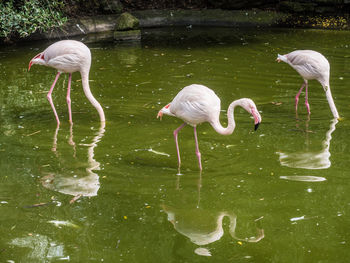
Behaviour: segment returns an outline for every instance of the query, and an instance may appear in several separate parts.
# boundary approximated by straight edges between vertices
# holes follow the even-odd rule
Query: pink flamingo
[[[188,124],[194,127],[194,134],[196,146],[196,154],[198,159],[200,171],[202,170],[201,155],[199,151],[196,128],[197,125],[204,122],[209,122],[215,131],[223,135],[228,135],[232,134],[235,128],[234,112],[235,106],[240,106],[243,108],[253,116],[255,121],[255,130],[257,129],[261,121],[261,117],[254,102],[250,99],[244,98],[234,101],[229,105],[227,113],[228,121],[228,125],[225,129],[221,124],[219,120],[221,104],[219,97],[210,89],[205,86],[196,84],[192,84],[183,88],[176,96],[171,103],[168,104],[159,111],[157,118],[161,118],[163,114],[177,117],[181,119],[185,122],[173,132],[176,145],[179,170],[181,163],[178,141],[178,132],[187,124]]]
[[[82,80],[82,84],[85,95],[92,104],[95,107],[99,114],[101,122],[105,122],[105,117],[104,112],[101,106],[91,93],[89,85],[89,74],[91,63],[91,54],[89,48],[84,44],[78,41],[72,40],[62,40],[51,45],[42,52],[38,54],[30,61],[28,71],[33,64],[37,64],[52,67],[58,70],[56,77],[47,95],[47,98],[51,106],[58,124],[59,126],[60,122],[56,110],[53,103],[51,95],[57,81],[61,73],[69,73],[67,96],[66,98],[68,106],[70,124],[72,123],[71,100],[70,96],[72,73],[78,71],[80,72]]]
[[[299,97],[304,87],[305,87],[305,102],[307,109],[309,115],[310,113],[310,107],[308,101],[308,80],[316,79],[322,86],[326,94],[327,99],[334,118],[340,118],[334,102],[332,96],[329,83],[330,71],[330,66],[328,61],[323,55],[318,52],[311,50],[297,50],[290,53],[283,55],[278,54],[277,60],[278,62],[282,61],[287,63],[297,71],[302,77],[304,81],[300,89],[295,98],[295,108],[297,112]]]

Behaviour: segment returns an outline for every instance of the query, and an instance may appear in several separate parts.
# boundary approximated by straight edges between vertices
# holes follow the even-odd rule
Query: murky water
[[[73,75],[72,105],[74,126],[69,125],[65,99],[68,76],[61,77],[52,95],[62,123],[58,131],[46,94],[55,76],[54,69],[35,66],[27,73],[29,59],[50,44],[40,42],[0,48],[0,169],[0,219],[1,223],[0,262],[207,262],[346,262],[350,255],[350,209],[349,132],[350,63],[349,32],[335,31],[271,29],[182,29],[148,30],[142,43],[118,44],[110,42],[87,43],[92,51],[93,59],[90,77],[92,92],[104,107],[107,120],[106,127],[100,126],[98,114],[83,95],[79,73]],[[161,122],[156,117],[158,110],[171,100],[182,87],[193,83],[203,84],[215,90],[222,102],[222,122],[226,123],[225,112],[230,102],[240,97],[251,97],[256,103],[263,119],[258,132],[253,132],[253,121],[246,112],[240,109],[235,112],[237,127],[231,136],[218,135],[208,123],[198,126],[199,146],[202,154],[203,172],[199,172],[192,129],[188,126],[180,132],[179,139],[182,161],[181,175],[177,175],[177,156],[172,132],[182,123],[177,119],[166,115]],[[331,89],[342,121],[333,121],[323,89],[315,80],[309,84],[309,100],[312,114],[308,120],[302,94],[297,120],[294,109],[294,97],[303,82],[300,76],[286,64],[274,62],[278,53],[283,54],[296,49],[314,49],[324,54],[331,63]]]

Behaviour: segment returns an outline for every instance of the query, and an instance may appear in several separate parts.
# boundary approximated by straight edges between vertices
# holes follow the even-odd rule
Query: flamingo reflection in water
[[[205,210],[200,208],[200,192],[202,185],[202,176],[200,171],[197,187],[198,192],[196,209],[178,208],[163,204],[162,207],[163,211],[167,214],[168,221],[171,222],[177,232],[189,238],[191,242],[199,246],[207,245],[221,239],[224,234],[223,223],[224,218],[228,216],[229,222],[229,232],[232,238],[238,241],[249,242],[258,242],[264,238],[264,229],[256,228],[257,232],[256,236],[247,238],[241,238],[236,235],[237,217],[235,213],[231,211],[213,211]],[[195,250],[196,254],[204,256],[211,256],[210,252],[207,248],[201,247]],[[179,178],[176,183],[176,190],[180,189]],[[255,223],[263,218],[261,217],[255,220]]]
[[[209,244],[221,239],[224,233],[222,221],[223,222],[224,217],[228,217],[230,221],[229,226],[229,233],[235,240],[249,242],[258,242],[264,238],[264,230],[257,228],[257,236],[248,238],[241,238],[236,235],[237,216],[232,212],[226,211],[214,212],[208,211],[198,208],[192,210],[184,209],[179,209],[164,205],[163,206],[163,210],[168,214],[168,221],[172,223],[176,231],[190,239],[195,244],[200,246]]]
[[[76,197],[85,196],[90,196],[88,197],[96,196],[100,187],[99,178],[98,174],[93,171],[100,170],[100,162],[96,161],[94,157],[95,155],[94,151],[104,134],[105,130],[105,122],[101,122],[100,127],[98,131],[93,138],[91,144],[79,144],[79,146],[87,146],[87,166],[84,171],[82,175],[80,170],[75,170],[73,174],[67,175],[65,171],[61,173],[54,173],[52,172],[42,178],[42,185],[47,188],[51,190],[57,191],[64,194],[71,195]],[[52,148],[58,158],[57,141],[58,129],[56,129],[53,140],[54,142]],[[75,144],[73,140],[73,125],[71,124],[69,142],[74,148]],[[75,148],[74,149],[74,156],[75,154]]]
[[[295,153],[276,152],[279,156],[279,160],[282,166],[285,166],[293,168],[314,169],[326,169],[330,167],[331,163],[330,158],[331,154],[329,150],[332,137],[332,133],[335,131],[338,120],[336,119],[332,119],[329,129],[326,133],[326,137],[322,143],[322,150],[318,151],[309,151],[307,148],[305,151],[293,152]],[[306,127],[308,127],[309,119],[306,123]],[[306,140],[308,143],[308,136]],[[306,129],[306,135],[308,132]]]

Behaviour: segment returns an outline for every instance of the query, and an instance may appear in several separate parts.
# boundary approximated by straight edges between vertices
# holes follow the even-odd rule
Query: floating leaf
[[[295,217],[290,219],[290,221],[294,222],[295,221],[304,220],[305,218],[305,216],[300,216],[302,217]]]
[[[38,207],[45,206],[49,204],[51,204],[51,202],[47,202],[49,203],[41,203],[30,205],[24,206],[24,208],[33,208]]]
[[[65,226],[75,228],[79,228],[79,226],[75,224],[68,221],[50,220],[52,221],[48,221],[48,223],[54,224],[55,226],[60,228],[61,226]]]
[[[276,102],[272,101],[271,103],[274,105],[278,106],[282,105],[282,102]]]
[[[77,195],[71,199],[69,203],[72,204],[79,199],[82,195],[83,194],[79,194]]]

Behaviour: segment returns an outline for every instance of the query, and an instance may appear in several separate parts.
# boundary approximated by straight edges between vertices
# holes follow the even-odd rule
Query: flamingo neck
[[[323,86],[324,90],[325,90],[327,99],[332,113],[334,117],[338,119],[339,117],[339,115],[335,105],[334,101],[332,97],[331,91],[329,85],[327,86]]]
[[[327,132],[326,135],[326,139],[322,142],[324,143],[322,143],[325,149],[323,150],[329,152],[330,145],[332,137],[332,133],[334,132],[336,128],[336,124],[338,123],[338,119],[334,119],[331,121],[330,128]],[[330,156],[330,153],[329,154]]]
[[[223,135],[228,135],[232,134],[235,128],[234,111],[235,107],[240,105],[241,101],[242,100],[236,100],[230,104],[227,111],[228,125],[226,128],[222,126],[219,120],[219,115],[217,119],[210,123],[215,130],[217,132]]]
[[[99,102],[98,102],[92,94],[90,89],[89,82],[89,73],[87,72],[82,71],[81,74],[82,80],[82,84],[84,92],[86,96],[92,105],[95,107],[99,114],[101,123],[102,122],[105,122],[105,117],[103,109]]]

